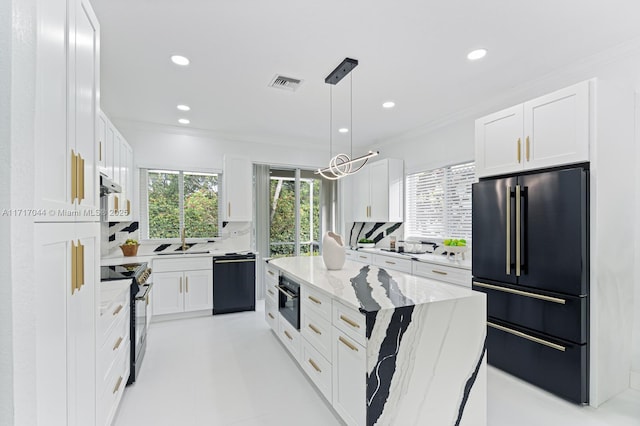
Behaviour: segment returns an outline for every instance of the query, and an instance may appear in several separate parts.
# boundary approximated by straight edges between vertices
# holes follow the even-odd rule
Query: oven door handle
[[[147,284],[143,284],[145,285],[141,286],[146,288],[144,294],[140,296],[138,295],[136,295],[135,300],[139,301],[144,300],[146,300],[146,298],[150,291],[153,284],[151,283]]]
[[[298,295],[294,294],[291,293],[280,285],[279,285],[275,287],[277,288],[277,289],[286,296],[291,299],[295,299],[298,298]]]

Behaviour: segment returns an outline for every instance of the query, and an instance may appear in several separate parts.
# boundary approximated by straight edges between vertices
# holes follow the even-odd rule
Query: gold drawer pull
[[[118,391],[123,379],[122,376],[119,376],[119,378],[114,388],[112,393],[114,394]]]
[[[119,305],[115,310],[114,309],[113,316],[115,316],[123,309],[123,305]]]
[[[385,261],[385,263],[393,265],[397,264],[395,263],[397,262],[390,261]]]
[[[271,319],[275,319],[275,317],[270,313],[268,313],[268,315]]]
[[[113,351],[117,350],[122,342],[123,341],[123,337],[119,337],[114,346],[113,347]]]
[[[448,275],[448,273],[446,272],[441,271],[437,270],[432,270],[432,272],[440,275]]]
[[[360,328],[360,325],[355,322],[347,317],[343,315],[340,315],[340,319],[342,320],[351,326],[355,328]]]
[[[310,358],[309,357],[308,361],[311,366],[319,373],[323,372],[322,371],[316,363]]]
[[[363,259],[367,259],[369,257],[360,255],[359,257]]]
[[[284,333],[289,340],[293,340],[292,336],[285,330]]]
[[[273,295],[274,297],[275,295],[275,293],[270,289],[268,290],[267,290],[269,294]]]
[[[321,304],[323,303],[318,299],[312,296],[308,296],[309,299],[313,302],[320,305]]]
[[[340,335],[339,340],[341,342],[352,350],[356,351],[357,353],[358,349],[358,348],[342,337]]]
[[[308,327],[317,334],[320,335],[322,335],[321,331],[316,327],[312,324],[308,324]]]
[[[271,275],[274,276],[275,275],[274,272],[269,270],[270,271],[266,271]]]

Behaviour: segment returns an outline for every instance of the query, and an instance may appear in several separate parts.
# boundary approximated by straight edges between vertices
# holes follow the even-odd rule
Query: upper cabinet
[[[252,221],[253,210],[252,207],[253,182],[252,173],[252,165],[249,159],[245,158],[228,156],[225,155],[224,159],[223,182],[224,186],[223,195],[225,202],[223,205],[223,221]]]
[[[365,165],[357,174],[347,178],[351,181],[352,216],[354,222],[403,222],[404,168],[403,161],[398,159],[385,159]]]
[[[487,116],[475,121],[475,140],[476,172],[478,177],[483,177],[589,161],[590,86],[592,81],[585,81],[580,83]]]
[[[47,31],[41,31],[38,36],[36,82],[36,114],[35,133],[36,137],[35,164],[35,194],[34,207],[47,213],[36,217],[40,221],[99,221],[98,209],[100,205],[98,172],[99,154],[96,144],[99,76],[99,27],[88,2],[78,0],[70,3],[71,7],[67,10],[66,2],[42,2],[41,15],[47,26]]]

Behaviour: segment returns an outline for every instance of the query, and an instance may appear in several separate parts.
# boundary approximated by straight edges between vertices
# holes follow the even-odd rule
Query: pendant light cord
[[[333,118],[332,111],[332,102],[333,104],[332,97],[332,86],[330,86],[330,159],[333,158],[332,147],[332,116]]]
[[[353,83],[352,81],[353,77],[353,73],[350,73],[350,128],[351,126],[350,133],[350,158],[353,158],[353,107],[352,103],[353,95]]]

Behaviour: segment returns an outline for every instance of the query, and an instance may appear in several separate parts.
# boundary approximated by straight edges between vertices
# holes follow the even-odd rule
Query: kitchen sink
[[[211,252],[207,251],[172,251],[170,252],[161,252],[156,254],[159,255],[183,255],[202,254],[208,254]]]

